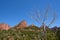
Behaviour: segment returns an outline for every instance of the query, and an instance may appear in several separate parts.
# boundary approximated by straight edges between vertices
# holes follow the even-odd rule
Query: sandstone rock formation
[[[23,28],[27,27],[27,22],[24,20],[22,21],[16,26],[14,27],[17,28]]]
[[[10,29],[9,25],[3,23],[1,24],[0,25],[0,30],[6,30]]]

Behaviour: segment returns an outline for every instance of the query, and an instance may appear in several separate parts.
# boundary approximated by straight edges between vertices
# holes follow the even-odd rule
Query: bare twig
[[[56,18],[56,13],[54,11],[53,16],[53,18],[49,24],[48,26],[49,26],[54,23],[54,22]]]

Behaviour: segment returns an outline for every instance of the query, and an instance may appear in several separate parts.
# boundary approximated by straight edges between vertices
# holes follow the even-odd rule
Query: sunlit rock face
[[[6,24],[2,23],[4,24],[0,24],[0,30],[6,30],[10,29],[10,26]]]
[[[18,26],[25,27],[27,26],[27,22],[25,21],[21,21],[20,25]]]
[[[16,24],[15,28],[23,28],[27,27],[27,22],[24,20],[22,21],[17,25]]]

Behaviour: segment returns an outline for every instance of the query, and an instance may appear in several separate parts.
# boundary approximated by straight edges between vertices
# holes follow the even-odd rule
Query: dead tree
[[[34,12],[34,15],[29,15],[30,17],[31,18],[38,23],[43,25],[43,33],[44,37],[43,40],[47,40],[46,30],[46,26],[44,25],[46,25],[45,20],[46,22],[49,12],[48,14],[49,10],[49,5],[46,10],[45,8],[45,12],[42,20],[42,16],[40,10],[37,10],[31,13],[33,14]],[[49,27],[52,23],[54,23],[56,16],[55,11],[53,14],[53,18],[49,23],[47,26]]]

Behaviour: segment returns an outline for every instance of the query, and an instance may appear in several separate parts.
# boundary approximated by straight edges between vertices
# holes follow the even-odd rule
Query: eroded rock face
[[[9,25],[5,24],[0,24],[0,30],[6,30],[10,29]]]
[[[23,28],[27,27],[27,22],[24,20],[20,22],[16,27],[17,28]]]

